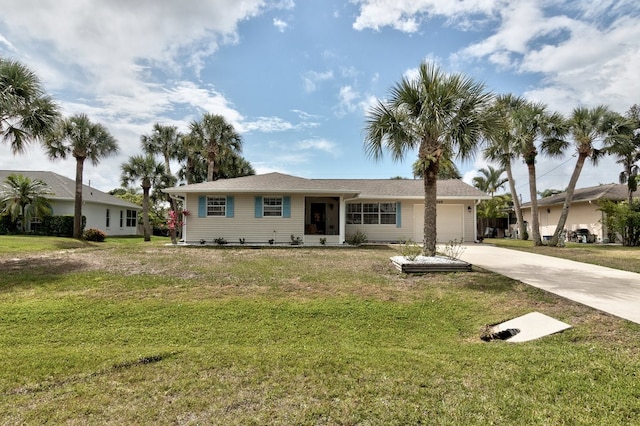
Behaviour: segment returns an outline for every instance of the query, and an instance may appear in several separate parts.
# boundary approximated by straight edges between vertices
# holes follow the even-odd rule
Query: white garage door
[[[449,204],[439,204],[437,207],[436,221],[437,231],[437,242],[446,242],[454,240],[462,241],[464,237],[463,205]],[[424,204],[416,204],[413,209],[414,231],[413,239],[417,242],[423,241],[424,225]]]

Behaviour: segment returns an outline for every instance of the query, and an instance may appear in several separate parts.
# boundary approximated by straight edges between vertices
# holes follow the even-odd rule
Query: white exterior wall
[[[401,200],[401,226],[393,225],[346,224],[346,232],[347,236],[359,231],[365,233],[369,241],[383,241],[393,242],[411,239],[417,242],[423,242],[424,216],[424,205],[422,199]],[[456,210],[453,206],[459,206],[455,223],[456,229],[448,229],[438,233],[439,239],[444,236],[455,235],[457,239],[463,238],[464,242],[472,242],[476,240],[475,207],[475,202],[471,200],[464,201],[444,200],[438,202],[439,225],[446,223],[444,213],[439,213],[443,209],[439,206],[444,205],[453,207],[447,213]],[[375,200],[357,199],[358,203],[379,202],[390,202],[387,200]],[[446,240],[441,242],[448,242],[448,236]],[[460,221],[456,219],[461,216]]]
[[[189,194],[186,201],[186,209],[191,212],[187,219],[186,243],[197,243],[203,239],[209,244],[213,243],[216,238],[223,238],[230,243],[238,243],[240,238],[244,238],[246,243],[257,243],[266,244],[271,239],[280,244],[290,242],[292,233],[295,237],[304,238],[304,196],[284,194],[267,196],[290,196],[291,202],[291,218],[277,217],[269,217],[255,218],[255,196],[263,196],[263,194],[227,194],[234,197],[234,217],[198,217],[198,198],[205,194]],[[216,197],[224,195],[215,194]]]
[[[126,214],[127,208],[119,206],[84,202],[82,209],[82,213],[86,220],[85,230],[92,228],[98,229],[103,231],[109,236],[124,236],[137,235],[137,227],[126,227]],[[54,201],[52,204],[52,214],[57,216],[64,215],[74,215],[74,201]],[[106,227],[106,211],[108,208],[110,212],[110,226]],[[120,211],[123,211],[123,227],[120,226]]]

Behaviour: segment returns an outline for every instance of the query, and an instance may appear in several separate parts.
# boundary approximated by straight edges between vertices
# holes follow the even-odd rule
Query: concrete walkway
[[[486,244],[466,245],[461,259],[473,265],[520,281],[533,286],[636,323],[640,323],[640,274],[634,273],[552,257],[497,247]]]

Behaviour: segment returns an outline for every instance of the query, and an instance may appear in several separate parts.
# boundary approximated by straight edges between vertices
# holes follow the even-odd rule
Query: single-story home
[[[137,205],[113,196],[83,184],[83,203],[82,212],[86,219],[85,229],[93,228],[102,230],[109,236],[126,236],[138,234],[138,224],[137,217],[142,208]],[[0,182],[4,182],[10,174],[22,175],[32,180],[39,179],[47,184],[53,194],[47,197],[51,200],[52,215],[73,215],[75,199],[75,181],[71,179],[53,172],[46,171],[0,170]]]
[[[608,231],[603,223],[604,213],[598,209],[600,200],[622,201],[628,199],[628,189],[626,184],[603,184],[597,186],[575,189],[565,227],[569,235],[579,229],[588,229],[591,234],[595,235],[596,242],[604,242],[609,241]],[[539,213],[540,235],[547,239],[554,234],[566,197],[566,191],[558,194],[537,200]],[[531,202],[522,205],[523,219],[527,224],[529,233],[531,233]],[[634,197],[640,196],[640,191],[635,191]]]
[[[424,208],[424,189],[422,180],[384,179],[309,179],[278,173],[263,174],[187,185],[163,190],[181,201],[189,213],[184,222],[182,238],[186,243],[211,242],[220,237],[233,244],[242,239],[247,243],[266,243],[270,240],[280,244],[290,242],[292,236],[307,244],[343,244],[348,236],[360,231],[367,235],[368,241],[393,242],[411,239],[418,242],[423,242]],[[479,201],[489,199],[488,195],[458,179],[438,181],[437,208],[437,238],[441,243],[453,240],[472,242],[476,240],[476,206]]]

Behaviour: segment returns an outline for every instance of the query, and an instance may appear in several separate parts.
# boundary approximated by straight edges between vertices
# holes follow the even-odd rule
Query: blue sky
[[[119,141],[121,154],[104,160],[99,166],[85,165],[85,182],[106,191],[119,186],[120,165],[140,150],[140,135],[150,132],[154,123],[171,124],[186,132],[190,121],[200,118],[204,112],[224,115],[244,137],[244,155],[259,173],[275,171],[311,178],[364,178],[411,177],[412,155],[402,164],[386,159],[376,163],[364,155],[362,134],[368,108],[377,99],[384,98],[391,87],[425,60],[436,62],[446,72],[460,72],[484,83],[494,93],[512,93],[546,103],[550,109],[566,113],[578,105],[605,104],[622,113],[640,100],[640,4],[634,0],[588,2],[584,1],[420,0],[252,0],[128,1],[66,0],[0,0],[0,55],[22,61],[37,72],[66,115],[84,112],[94,121],[104,124]],[[72,160],[50,162],[34,144],[25,155],[12,156],[5,145],[0,146],[0,168],[52,170],[73,178],[74,166]],[[539,189],[566,187],[574,161],[570,154],[563,159],[539,161]],[[618,181],[619,167],[609,158],[596,167],[586,165],[578,186],[587,186]],[[474,161],[457,163],[467,183],[486,162],[479,154]],[[526,169],[518,162],[515,177],[523,198],[528,199]]]

